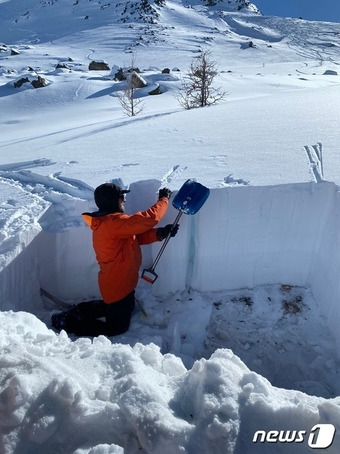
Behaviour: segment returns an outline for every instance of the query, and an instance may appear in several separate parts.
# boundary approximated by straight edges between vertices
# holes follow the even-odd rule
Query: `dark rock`
[[[149,94],[150,95],[158,95],[162,93],[161,89],[159,84],[157,84],[157,87],[155,89],[150,91]]]
[[[40,76],[38,76],[38,78],[34,80],[31,81],[31,85],[35,88],[42,88],[48,85],[47,80],[43,78]]]
[[[66,63],[60,62],[56,65],[56,69],[66,69],[70,70],[71,68]]]
[[[28,77],[24,78],[22,78],[18,80],[13,84],[15,88],[20,88],[24,83],[28,83],[29,81]]]
[[[327,70],[322,74],[325,75],[338,75],[337,71],[333,70]]]
[[[147,86],[147,82],[136,72],[132,72],[130,78],[130,82],[133,87],[138,88],[142,88]]]
[[[126,77],[124,73],[122,68],[121,68],[116,72],[115,76],[115,80],[118,81],[122,81],[126,80]]]
[[[110,68],[107,62],[103,61],[92,61],[89,65],[89,70],[96,70],[103,71],[110,70]]]

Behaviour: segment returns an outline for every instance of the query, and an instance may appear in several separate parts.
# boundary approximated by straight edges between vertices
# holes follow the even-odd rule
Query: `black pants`
[[[66,320],[65,329],[68,333],[72,333],[78,336],[91,336],[95,337],[100,335],[104,335],[109,337],[121,334],[127,331],[130,325],[131,316],[135,306],[134,290],[121,300],[110,304],[104,303],[104,301],[92,301],[79,303],[66,313]]]

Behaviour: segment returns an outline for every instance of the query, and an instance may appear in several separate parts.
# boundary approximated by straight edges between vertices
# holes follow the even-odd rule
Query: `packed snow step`
[[[273,385],[284,388],[294,389],[330,398],[338,395],[340,391],[338,379],[340,372],[340,362],[336,358],[335,347],[325,321],[309,289],[283,284],[275,286],[264,286],[252,289],[224,293],[213,302],[213,310],[211,320],[207,328],[204,356],[208,357],[218,348],[230,348],[253,370],[268,378]]]

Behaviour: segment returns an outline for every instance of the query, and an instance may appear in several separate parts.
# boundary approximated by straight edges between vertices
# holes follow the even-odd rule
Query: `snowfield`
[[[197,1],[167,1],[163,7],[151,2],[147,12],[137,4],[80,0],[28,1],[23,7],[13,0],[0,0],[0,322],[0,454],[111,454],[158,453],[302,454],[323,448],[326,453],[340,452],[340,255],[339,68],[340,24],[261,16],[255,5],[236,0],[209,7]],[[41,287],[68,304],[98,298],[97,267],[91,244],[91,234],[80,216],[82,212],[94,210],[93,189],[102,182],[113,181],[132,189],[125,206],[128,213],[149,208],[163,185],[175,192],[191,177],[210,188],[211,195],[197,215],[182,215],[179,233],[169,243],[157,267],[158,281],[152,286],[141,280],[135,293],[147,316],[137,306],[129,332],[117,337],[78,338],[51,330],[50,315],[58,306],[39,292]],[[183,110],[175,97],[192,61],[202,50],[209,50],[219,72],[215,83],[228,93],[223,102],[203,109]],[[113,80],[116,70],[130,65],[133,58],[148,86],[137,91],[144,110],[135,117],[127,117],[117,99],[125,84]],[[160,246],[143,246],[143,267],[150,266]],[[107,61],[109,71],[89,71],[91,60]],[[172,222],[178,213],[171,205],[161,225]],[[35,89],[29,82],[41,76],[48,85]],[[147,94],[159,84],[162,93],[156,97]],[[16,89],[14,83],[24,78],[29,80]]]

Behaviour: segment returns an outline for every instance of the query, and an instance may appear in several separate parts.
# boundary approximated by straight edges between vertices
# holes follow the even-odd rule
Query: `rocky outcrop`
[[[162,93],[161,89],[159,84],[157,84],[156,88],[152,89],[154,90],[149,91],[149,95],[158,95]]]
[[[25,84],[30,84],[28,85],[34,88],[41,88],[45,87],[49,85],[48,81],[44,78],[38,75],[38,76],[27,75],[22,77],[14,82],[13,85],[15,88],[19,88],[23,86]]]
[[[92,61],[89,65],[89,70],[100,71],[109,71],[110,69],[110,68],[107,62],[103,60],[99,61]]]
[[[130,75],[129,80],[130,84],[135,88],[142,88],[147,86],[147,83],[145,79],[139,74],[135,71],[133,71]]]

